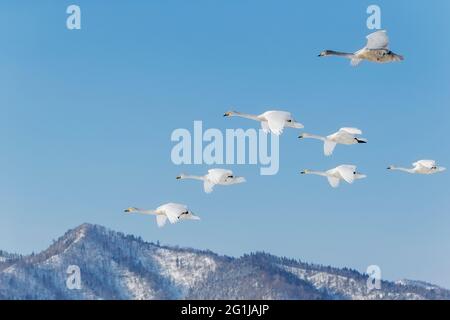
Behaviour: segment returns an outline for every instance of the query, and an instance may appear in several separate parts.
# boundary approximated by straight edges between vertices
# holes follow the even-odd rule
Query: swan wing
[[[157,215],[156,217],[156,221],[159,228],[161,228],[166,224],[167,218],[165,215]]]
[[[280,117],[274,117],[268,120],[268,125],[270,129],[270,131],[276,135],[281,135],[283,132],[284,127],[285,123],[285,120]]]
[[[339,132],[343,131],[344,132],[355,135],[361,135],[362,133],[362,131],[361,130],[357,128],[348,127],[344,127],[339,129]]]
[[[430,169],[436,166],[436,162],[433,160],[420,160],[414,163],[413,164],[414,167],[420,166],[425,168]]]
[[[336,147],[336,143],[332,141],[328,140],[325,140],[324,143],[324,153],[326,156],[330,156],[333,152],[335,147]]]
[[[165,214],[169,221],[169,222],[173,224],[178,222],[178,216],[180,215],[175,212],[171,211],[166,211],[166,213]]]
[[[367,41],[366,48],[371,50],[376,49],[386,49],[388,48],[389,40],[386,30],[380,30],[370,34],[366,37]]]
[[[261,121],[261,126],[264,133],[269,133],[270,131],[270,129],[267,121]]]
[[[174,203],[169,203],[165,205],[164,204],[162,212],[172,224],[178,222],[178,218],[182,212],[184,212],[188,210],[187,206],[182,204]]]
[[[288,119],[292,119],[292,117],[290,113],[285,111],[268,111],[263,114],[263,116],[267,121],[268,126],[270,130],[270,131],[276,135],[281,135]]]
[[[354,57],[350,60],[350,62],[351,66],[355,67],[359,65],[362,61],[363,59],[358,58]]]
[[[159,211],[167,211],[169,210],[174,211],[178,211],[183,212],[181,211],[185,211],[189,208],[186,205],[177,203],[168,203],[161,206],[156,210]]]
[[[208,171],[207,180],[208,180],[214,184],[217,184],[222,182],[225,181],[227,176],[233,175],[233,173],[231,170],[223,169],[211,169],[209,170]]]
[[[214,189],[215,184],[212,182],[208,180],[205,180],[204,183],[204,192],[210,194],[208,193],[212,193]]]
[[[355,176],[356,166],[350,165],[342,165],[336,168],[342,178],[347,182],[351,184],[352,183],[354,182]]]
[[[337,188],[338,187],[340,183],[340,179],[335,177],[329,176],[327,178],[329,183],[333,188]]]

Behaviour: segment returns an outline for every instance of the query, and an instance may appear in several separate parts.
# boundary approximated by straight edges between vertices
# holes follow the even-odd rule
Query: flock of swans
[[[394,53],[388,49],[389,40],[385,30],[379,30],[367,36],[367,43],[365,47],[353,53],[348,53],[329,50],[322,51],[319,56],[339,56],[351,59],[351,66],[356,66],[363,60],[379,63],[384,63],[404,60],[402,56]],[[258,115],[249,114],[235,111],[227,111],[223,117],[240,117],[260,122],[262,129],[265,133],[270,133],[280,136],[286,128],[303,129],[304,125],[296,121],[290,112],[277,110],[270,110]],[[167,220],[172,224],[182,220],[200,220],[186,205],[174,203],[167,203],[154,210],[148,210],[131,207],[126,209],[125,213],[135,213],[155,215],[158,227],[163,227]],[[343,127],[336,132],[326,136],[304,133],[300,134],[298,138],[303,139],[309,138],[324,141],[324,156],[331,156],[337,144],[348,145],[368,143],[366,139],[359,137],[363,133],[359,128]],[[202,181],[204,193],[211,193],[216,185],[228,186],[242,183],[246,181],[244,177],[235,176],[231,170],[215,168],[209,170],[205,175],[201,176],[182,174],[175,178],[179,180],[189,179]],[[350,184],[356,180],[366,178],[364,174],[358,172],[355,165],[343,164],[326,171],[304,170],[299,173],[306,175],[310,174],[326,177],[331,187],[337,188],[342,180]],[[386,169],[391,170],[398,170],[413,174],[423,174],[428,175],[443,172],[446,168],[438,166],[434,160],[420,160],[413,163],[413,168],[405,168],[392,165]]]

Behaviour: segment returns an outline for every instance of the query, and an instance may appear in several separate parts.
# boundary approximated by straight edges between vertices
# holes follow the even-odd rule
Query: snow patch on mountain
[[[161,269],[162,274],[169,277],[175,284],[182,287],[184,292],[193,287],[197,283],[205,280],[210,272],[214,272],[216,268],[216,262],[212,258],[205,255],[199,255],[198,253],[186,252],[173,252],[173,250],[165,249],[162,248],[155,251],[155,259],[158,263]]]
[[[381,290],[367,291],[367,275],[345,268],[341,269],[305,263],[296,260],[278,257],[263,253],[254,253],[238,258],[220,256],[212,252],[185,248],[171,247],[145,242],[136,237],[112,231],[97,225],[84,224],[69,231],[41,253],[24,256],[11,255],[1,252],[0,269],[0,296],[9,299],[450,299],[450,291],[424,282],[407,280],[403,280],[396,282],[382,281]],[[79,266],[81,278],[81,290],[70,290],[65,283],[68,279],[67,268],[71,265]]]

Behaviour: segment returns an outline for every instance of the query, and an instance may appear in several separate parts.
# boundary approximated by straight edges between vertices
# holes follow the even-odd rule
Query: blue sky
[[[352,267],[364,272],[368,265],[379,264],[386,279],[418,278],[450,287],[450,205],[448,173],[431,176],[409,175],[385,170],[388,164],[408,165],[417,159],[437,159],[441,165],[450,167],[448,134],[450,69],[448,61],[450,20],[448,1],[236,1],[201,1],[75,1],[82,9],[82,30],[70,31],[65,28],[67,1],[3,1],[0,5],[0,35],[3,45],[0,54],[0,169],[0,249],[25,253],[40,251],[68,229],[85,222],[95,223],[161,243],[208,249],[230,255],[259,250],[329,265]],[[253,114],[272,109],[290,110],[310,133],[327,134],[347,125],[361,128],[370,144],[347,147],[338,145],[332,157],[324,158],[319,141],[298,141],[299,130],[287,129],[280,139],[280,172],[275,176],[259,176],[259,166],[226,166],[247,177],[247,184],[218,189],[211,195],[204,194],[199,183],[175,181],[175,176],[181,172],[201,174],[208,166],[175,166],[170,159],[172,131],[177,128],[192,128],[194,120],[202,120],[205,128],[256,128],[259,124],[243,119],[224,119],[221,114],[232,107]],[[346,60],[316,58],[322,49],[353,51],[365,45],[367,8],[371,3],[382,7],[382,28],[388,29],[392,50],[405,56],[404,62],[380,65],[365,62],[353,69]],[[151,208],[170,201],[188,204],[202,219],[200,223],[187,222],[158,229],[153,217],[127,216],[122,210],[130,205]],[[322,177],[300,176],[300,169],[327,169],[343,163],[355,163],[369,178],[333,190]]]

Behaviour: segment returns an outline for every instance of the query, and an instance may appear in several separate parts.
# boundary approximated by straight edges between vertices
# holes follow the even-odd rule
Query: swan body
[[[387,169],[392,170],[396,170],[405,172],[413,174],[432,174],[442,172],[446,170],[446,168],[437,166],[436,161],[432,160],[421,160],[417,161],[412,164],[413,168],[407,168],[397,167],[392,165],[387,168]]]
[[[356,166],[352,165],[341,165],[337,167],[326,171],[322,171],[306,170],[302,171],[301,174],[313,174],[326,177],[329,183],[333,188],[337,188],[339,185],[341,180],[343,180],[350,184],[352,184],[355,180],[365,178],[367,176],[356,171]]]
[[[267,111],[259,115],[255,115],[243,113],[235,111],[229,111],[224,114],[224,117],[229,117],[233,116],[245,118],[261,122],[262,129],[266,133],[270,132],[276,135],[281,135],[285,127],[298,128],[304,128],[303,124],[296,121],[293,117],[290,112],[275,110]]]
[[[138,213],[143,214],[156,215],[156,221],[159,228],[163,227],[166,223],[167,219],[172,224],[176,223],[181,220],[200,220],[200,218],[191,212],[186,205],[175,203],[168,203],[158,207],[157,209],[153,210],[146,210],[133,207],[128,208],[123,211],[129,213]]]
[[[319,54],[320,57],[325,56],[339,56],[347,58],[351,60],[351,65],[354,66],[358,65],[362,60],[365,60],[378,63],[385,63],[404,60],[403,56],[394,53],[388,49],[389,41],[386,30],[380,30],[370,34],[366,37],[367,41],[366,46],[359,50],[353,53],[340,52],[331,50],[327,50],[323,51]]]
[[[233,172],[230,170],[215,168],[217,169],[210,169],[206,175],[202,176],[198,176],[182,174],[175,178],[180,180],[185,179],[190,179],[203,181],[203,184],[205,193],[211,193],[216,185],[229,185],[242,183],[246,181],[244,177],[240,177],[234,176]]]
[[[320,140],[324,142],[324,154],[329,157],[333,152],[333,151],[337,144],[352,145],[352,144],[367,143],[367,140],[362,138],[357,137],[357,135],[362,135],[362,130],[355,128],[345,127],[340,129],[336,132],[327,136],[320,136],[312,134],[306,133],[301,134],[298,138],[310,138]]]

